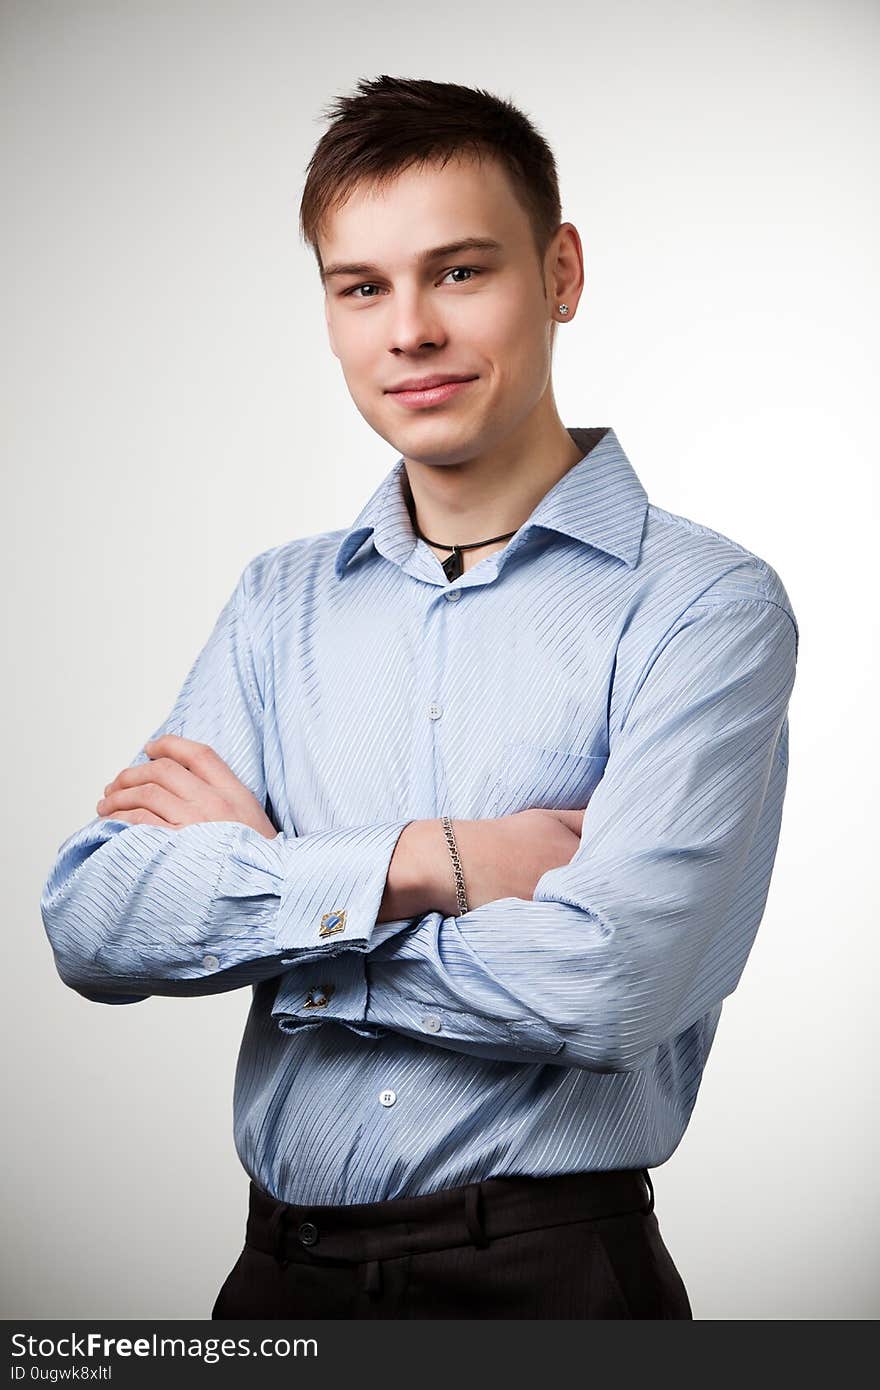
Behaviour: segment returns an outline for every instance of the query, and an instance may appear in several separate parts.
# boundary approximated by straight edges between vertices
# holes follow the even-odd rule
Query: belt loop
[[[371,1296],[377,1296],[382,1290],[382,1275],[380,1260],[374,1259],[365,1262],[363,1269],[362,1282],[362,1288]]]
[[[480,1213],[480,1197],[481,1193],[480,1182],[466,1185],[465,1192],[465,1218],[468,1230],[474,1245],[478,1248],[486,1248],[490,1243],[485,1233]]]
[[[652,1182],[647,1168],[643,1171],[643,1175],[646,1181],[649,1193],[650,1203],[646,1214],[649,1214],[654,1211],[654,1191]]]
[[[282,1270],[289,1265],[290,1261],[285,1252],[286,1236],[286,1223],[288,1215],[288,1206],[283,1203],[278,1203],[273,1211],[268,1224],[269,1236],[275,1258]]]

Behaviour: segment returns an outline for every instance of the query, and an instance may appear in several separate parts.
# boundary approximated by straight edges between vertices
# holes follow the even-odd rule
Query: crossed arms
[[[472,910],[456,917],[451,864],[436,822],[407,819],[299,835],[277,834],[265,815],[262,718],[245,625],[243,575],[191,670],[170,716],[158,730],[148,807],[142,781],[113,780],[110,809],[63,842],[42,894],[41,911],[62,980],[89,1000],[133,1003],[151,995],[203,995],[280,977],[271,1014],[285,1033],[334,1021],[368,1037],[392,1031],[476,1056],[611,1071],[647,1066],[659,1046],[694,1023],[737,986],[763,912],[778,838],[785,782],[784,733],[797,653],[797,632],[789,613],[767,599],[698,600],[669,627],[634,684],[601,781],[577,825],[561,813],[532,811],[494,821],[455,822]],[[205,746],[218,760],[211,771],[203,751],[194,770],[192,744]],[[205,784],[200,801],[181,773]],[[150,762],[147,743],[129,770]],[[139,808],[154,818],[124,820]],[[177,801],[197,807],[182,816]]]

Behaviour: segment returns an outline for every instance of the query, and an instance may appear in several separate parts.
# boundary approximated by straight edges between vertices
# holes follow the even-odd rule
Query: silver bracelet
[[[441,821],[452,859],[455,881],[457,902],[459,913],[463,915],[469,912],[469,908],[462,867],[453,832],[451,819],[447,816],[442,816]]]

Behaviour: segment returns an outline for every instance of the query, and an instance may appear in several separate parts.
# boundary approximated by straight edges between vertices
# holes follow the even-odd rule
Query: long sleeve
[[[351,953],[363,956],[375,927],[391,855],[407,819],[329,830],[305,836],[279,834],[272,840],[238,822],[202,822],[175,829],[97,817],[69,837],[60,847],[41,896],[41,912],[59,975],[64,983],[95,1002],[132,1003],[153,995],[199,995],[222,992],[281,974],[293,961]],[[263,714],[257,668],[247,625],[248,573],[245,569],[187,676],[172,710],[152,736],[173,733],[209,744],[262,804],[268,793],[263,758]],[[149,760],[142,748],[129,766]]]
[[[736,989],[766,904],[780,828],[787,773],[788,705],[795,678],[798,632],[791,614],[762,597],[710,603],[705,598],[689,607],[657,643],[633,686],[602,777],[585,810],[580,843],[570,862],[541,876],[531,900],[504,897],[454,918],[431,912],[378,946],[367,959],[368,1007],[358,1015],[346,971],[315,973],[307,963],[286,976],[272,1011],[284,1031],[318,1025],[314,1012],[302,1009],[306,986],[330,990],[322,1015],[368,1035],[391,1031],[471,1055],[608,1072],[636,1070],[650,1063],[657,1049],[697,1022]]]

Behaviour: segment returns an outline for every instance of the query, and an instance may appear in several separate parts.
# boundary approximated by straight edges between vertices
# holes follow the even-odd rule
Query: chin
[[[452,445],[474,440],[485,432],[486,423],[481,412],[459,410],[447,408],[435,408],[411,412],[402,421],[397,410],[393,420],[385,418],[388,429],[401,439],[422,443],[428,447],[442,446],[446,440]]]
[[[482,431],[465,421],[419,419],[411,423],[408,428],[395,427],[395,446],[399,452],[417,461],[429,464],[454,464],[470,458],[478,450]]]

